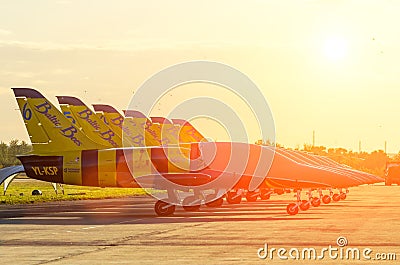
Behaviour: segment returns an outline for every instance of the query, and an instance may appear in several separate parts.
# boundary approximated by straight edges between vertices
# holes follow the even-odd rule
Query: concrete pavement
[[[346,200],[310,209],[295,216],[286,215],[285,208],[287,203],[293,200],[293,195],[272,196],[269,201],[260,201],[235,205],[224,204],[221,208],[215,209],[204,207],[198,212],[190,213],[178,208],[173,217],[156,217],[153,208],[154,200],[150,197],[137,197],[118,199],[60,202],[13,206],[0,205],[0,259],[2,264],[277,264],[308,264],[316,262],[324,264],[397,264],[399,261],[376,261],[375,254],[400,253],[400,187],[376,185],[352,188]],[[330,245],[339,248],[335,240],[340,236],[346,237],[349,247],[356,247],[362,250],[368,247],[373,250],[371,255],[374,260],[333,260],[326,255],[322,260],[281,260],[275,255],[273,259],[259,259],[256,251],[267,243],[269,247],[291,249],[315,248],[318,253],[321,249]]]

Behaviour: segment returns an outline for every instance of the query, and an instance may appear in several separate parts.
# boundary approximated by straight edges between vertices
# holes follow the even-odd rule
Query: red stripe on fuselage
[[[128,162],[126,158],[127,156],[128,160],[132,160],[133,150],[125,149],[127,150],[116,150],[116,167],[117,175],[116,177],[117,185],[123,187],[131,187],[132,185],[133,179],[132,175],[128,166]]]
[[[85,150],[83,151],[82,152],[81,164],[82,174],[82,185],[87,186],[97,186],[99,185],[98,176],[98,151],[96,150]]]
[[[160,147],[158,148],[152,148],[151,151],[151,157],[152,163],[156,170],[160,173],[168,173],[168,166],[169,162],[167,155],[168,149],[166,148]]]

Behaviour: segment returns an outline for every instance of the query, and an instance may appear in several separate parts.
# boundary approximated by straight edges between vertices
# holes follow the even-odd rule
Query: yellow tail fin
[[[153,127],[156,127],[160,134],[160,138],[162,142],[163,145],[179,144],[179,127],[171,123],[168,119],[161,117],[151,117],[151,120],[153,124]]]
[[[160,142],[156,134],[148,127],[152,124],[142,113],[140,117],[134,116],[124,117],[116,110],[112,106],[104,105],[97,104],[93,105],[96,112],[102,112],[106,120],[115,131],[124,131],[124,146],[134,146],[138,147],[149,146],[161,146]]]
[[[92,141],[75,126],[48,100],[39,92],[30,88],[12,88],[13,90],[23,118],[26,127],[32,143],[34,153],[39,154],[45,154],[57,151],[85,150],[92,149],[104,149],[108,147]]]
[[[111,106],[103,104],[94,104],[92,105],[95,111],[97,116],[101,119],[122,139],[122,126],[124,119],[124,118],[116,109]]]
[[[110,127],[106,125],[102,119],[101,119],[79,99],[74,97],[66,96],[57,96],[61,109],[66,117],[72,119],[72,121],[76,123],[76,125],[81,127],[83,131],[89,138],[98,143],[105,145],[105,146],[117,148],[122,146],[122,140]]]
[[[179,137],[179,141],[182,142],[207,142],[207,139],[191,124],[188,121],[180,119],[172,119],[173,123],[180,126]]]

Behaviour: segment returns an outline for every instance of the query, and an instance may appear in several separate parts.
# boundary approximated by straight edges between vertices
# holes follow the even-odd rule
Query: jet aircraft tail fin
[[[92,141],[76,126],[68,119],[47,99],[39,92],[31,88],[12,88],[14,93],[33,147],[33,152],[36,154],[45,154],[57,151],[87,150],[94,149],[104,149],[108,147]]]

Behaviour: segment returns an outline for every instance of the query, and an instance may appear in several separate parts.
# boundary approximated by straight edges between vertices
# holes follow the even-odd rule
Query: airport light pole
[[[387,142],[385,139],[384,144],[384,151],[386,155],[387,153]]]
[[[312,143],[312,147],[315,147],[315,130],[313,130]]]

